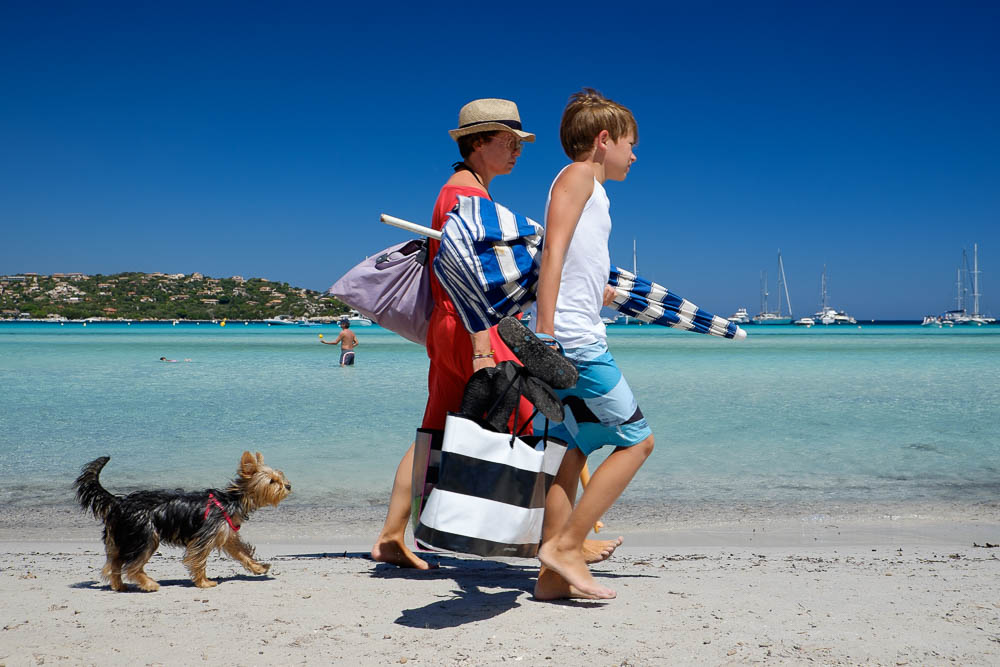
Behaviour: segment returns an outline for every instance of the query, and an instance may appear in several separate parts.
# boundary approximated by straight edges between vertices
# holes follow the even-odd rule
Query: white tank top
[[[610,267],[610,258],[608,244],[611,228],[610,203],[604,188],[595,178],[593,191],[584,208],[566,253],[554,318],[554,336],[567,349],[606,341],[606,329],[600,315],[602,306],[604,289],[608,282]],[[547,222],[552,190],[550,186],[545,212]]]

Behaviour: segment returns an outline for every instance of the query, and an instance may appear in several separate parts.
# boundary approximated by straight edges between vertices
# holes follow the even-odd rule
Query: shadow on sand
[[[356,552],[323,553],[283,555],[279,558],[293,559],[340,558],[362,559],[373,563],[372,578],[428,581],[444,579],[453,580],[457,586],[446,595],[422,607],[403,610],[394,623],[408,627],[434,630],[458,627],[464,624],[490,619],[522,605],[521,597],[526,595],[525,602],[587,608],[604,606],[607,601],[593,600],[571,600],[536,602],[532,597],[538,566],[536,561],[526,561],[522,564],[470,557],[461,558],[445,555],[420,553],[432,566],[432,570],[413,570],[373,561],[368,553]],[[643,577],[648,575],[611,573],[597,571],[595,577],[613,579]]]

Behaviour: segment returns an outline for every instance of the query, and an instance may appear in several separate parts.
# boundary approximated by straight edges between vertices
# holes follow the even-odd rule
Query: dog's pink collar
[[[230,516],[223,506],[215,497],[213,493],[209,493],[208,499],[204,516],[204,519],[207,519],[211,511],[213,503],[221,511],[226,521],[234,532],[239,532],[240,526],[234,524]]]

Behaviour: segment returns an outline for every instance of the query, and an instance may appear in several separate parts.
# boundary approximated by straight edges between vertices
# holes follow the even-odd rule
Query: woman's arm
[[[594,173],[586,163],[573,163],[557,179],[553,187],[546,220],[546,228],[536,297],[537,309],[536,332],[554,335],[554,315],[566,253],[584,208],[593,191]]]
[[[474,372],[484,368],[494,367],[496,364],[491,345],[489,330],[469,334],[472,342],[473,355],[472,364]]]

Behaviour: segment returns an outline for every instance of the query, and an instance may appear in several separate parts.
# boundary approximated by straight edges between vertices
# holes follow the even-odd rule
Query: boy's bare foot
[[[422,559],[416,556],[402,541],[391,539],[387,540],[381,540],[374,545],[371,552],[371,557],[377,561],[393,564],[401,567],[425,570],[432,569],[432,566]]]
[[[551,600],[580,598],[591,599],[591,596],[585,595],[578,590],[568,584],[562,577],[552,570],[542,565],[540,569],[534,590],[534,595],[535,599],[543,601]]]
[[[569,587],[579,593],[581,597],[592,599],[612,599],[616,597],[615,591],[597,583],[588,569],[581,549],[561,550],[553,543],[557,540],[551,540],[540,547],[538,557],[544,566],[554,571],[561,576]]]
[[[586,564],[590,564],[599,562],[609,559],[619,545],[621,545],[624,538],[620,536],[612,540],[585,540],[583,550]]]

